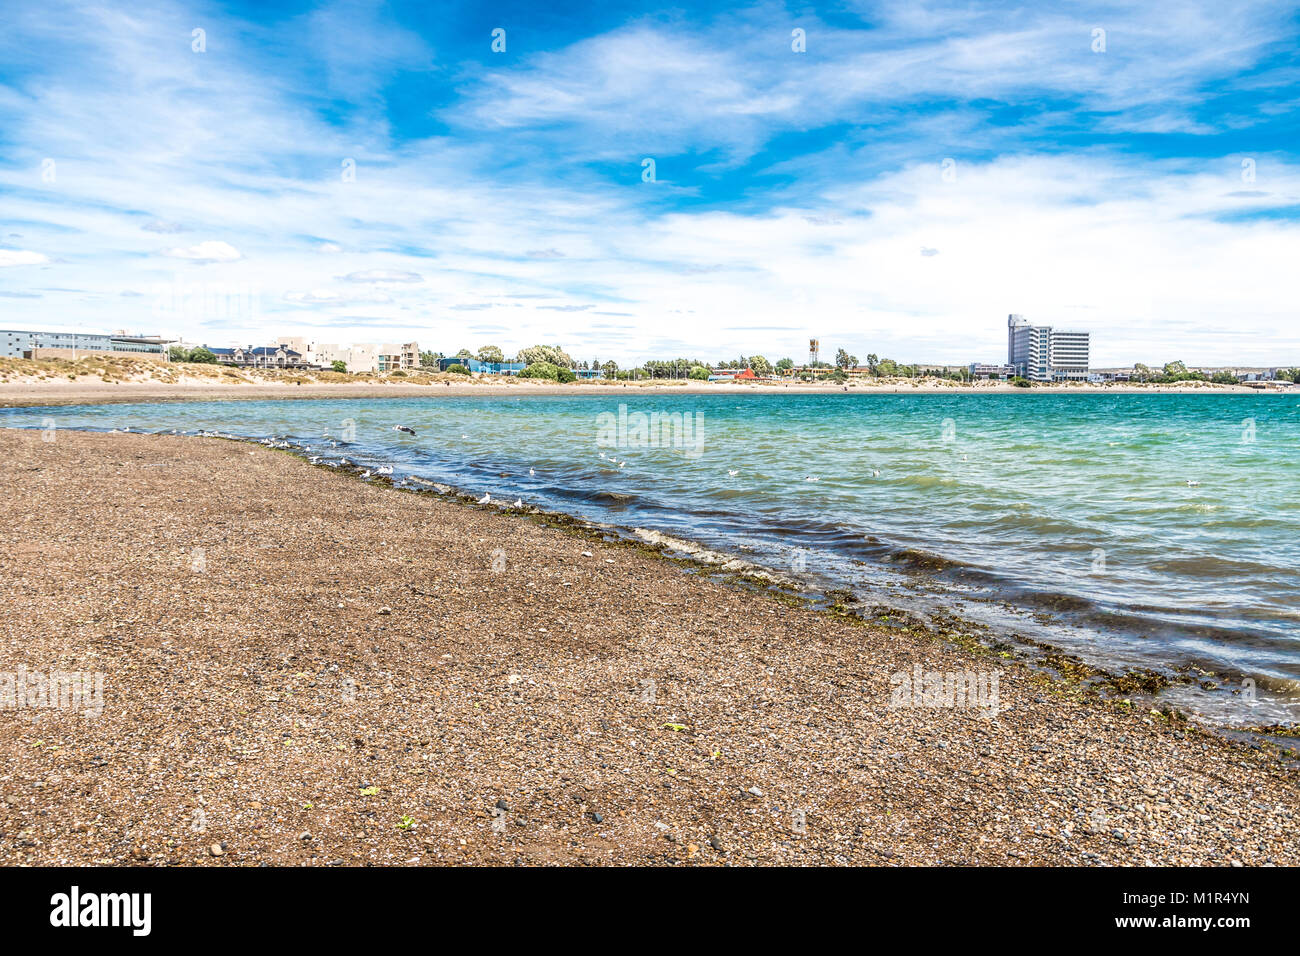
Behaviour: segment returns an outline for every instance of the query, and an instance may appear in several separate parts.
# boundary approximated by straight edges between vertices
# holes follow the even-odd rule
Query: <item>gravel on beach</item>
[[[1273,757],[1135,707],[1094,699],[1075,685],[921,633],[852,621],[695,573],[640,549],[432,495],[409,494],[327,470],[266,447],[185,437],[0,430],[0,462],[6,485],[0,529],[0,699],[6,674],[101,673],[102,713],[8,703],[0,711],[0,864],[160,865],[585,864],[973,864],[1018,865],[1119,864],[1296,865],[1297,775]],[[924,672],[997,674],[997,710],[897,705],[894,674]]]

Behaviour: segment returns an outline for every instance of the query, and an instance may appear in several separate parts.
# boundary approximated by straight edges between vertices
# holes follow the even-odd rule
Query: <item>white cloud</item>
[[[348,274],[342,277],[345,281],[354,282],[387,283],[414,283],[424,281],[419,273],[397,270],[372,269]]]
[[[230,262],[240,259],[241,255],[238,249],[226,242],[217,240],[208,240],[189,247],[168,249],[163,251],[161,255],[173,258],[178,258],[207,263]]]
[[[49,261],[48,257],[40,253],[22,250],[0,249],[0,267],[43,264]]]

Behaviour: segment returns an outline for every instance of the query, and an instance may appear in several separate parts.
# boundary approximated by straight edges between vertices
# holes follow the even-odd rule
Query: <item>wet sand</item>
[[[1045,675],[961,640],[817,612],[752,588],[691,573],[653,553],[533,519],[361,481],[259,446],[193,438],[59,431],[48,444],[38,432],[0,431],[0,463],[6,486],[0,530],[0,673],[74,671],[103,675],[102,714],[26,706],[0,709],[0,864],[313,865],[481,863],[698,864],[1296,864],[1297,775],[1271,756]],[[934,707],[899,698],[897,677],[917,669],[997,679],[996,708]]]

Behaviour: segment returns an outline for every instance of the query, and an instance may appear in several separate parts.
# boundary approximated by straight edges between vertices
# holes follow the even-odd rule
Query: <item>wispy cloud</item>
[[[142,315],[130,292],[189,284],[259,292],[264,325],[247,328],[215,315],[164,317],[168,332],[265,336],[264,323],[318,325],[371,338],[424,321],[438,348],[468,333],[460,313],[472,311],[505,330],[504,348],[551,340],[632,360],[675,342],[701,353],[795,353],[808,333],[853,350],[938,362],[998,358],[1004,314],[1016,310],[1050,322],[1085,315],[1102,365],[1176,348],[1190,362],[1221,355],[1220,324],[1245,332],[1235,346],[1242,361],[1300,348],[1292,314],[1300,181],[1292,124],[1300,80],[1287,58],[1298,39],[1294,8],[1250,0],[1232,9],[1203,0],[1168,9],[1113,3],[1064,8],[984,3],[692,6],[639,15],[593,9],[586,29],[524,11],[503,12],[510,52],[494,55],[477,13],[350,1],[271,15],[258,6],[144,0],[127,8],[12,4],[0,43],[0,183],[10,248],[1,250],[9,323],[139,326]],[[193,28],[206,29],[206,53],[191,49]],[[596,315],[630,317],[627,327],[593,323]],[[791,49],[793,28],[805,30],[806,53]]]

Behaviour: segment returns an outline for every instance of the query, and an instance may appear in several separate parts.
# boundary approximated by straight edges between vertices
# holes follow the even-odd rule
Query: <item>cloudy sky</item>
[[[801,357],[812,334],[824,347],[934,363],[1005,359],[1005,315],[1094,332],[1093,366],[1166,361],[1300,364],[1300,15],[1287,3],[877,3],[713,5],[514,3],[84,3],[8,1],[0,41],[0,327],[157,330],[213,345],[264,343],[289,333],[329,342],[415,340],[430,350],[559,343],[580,358],[733,357],[741,353]]]

